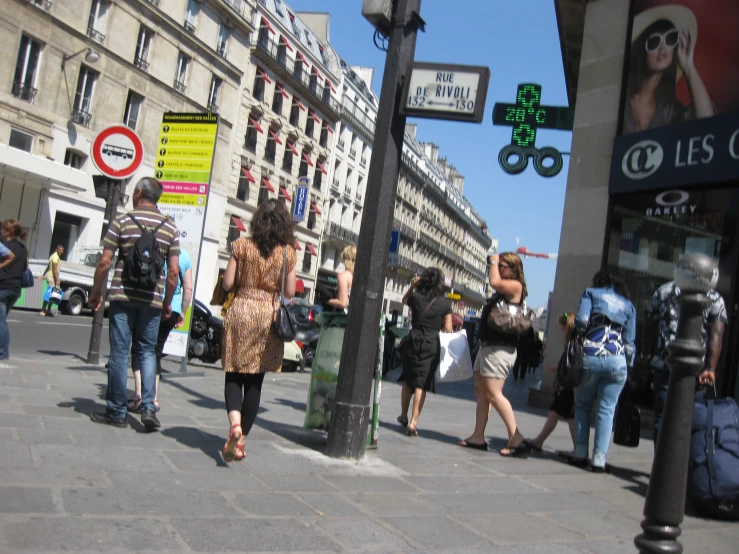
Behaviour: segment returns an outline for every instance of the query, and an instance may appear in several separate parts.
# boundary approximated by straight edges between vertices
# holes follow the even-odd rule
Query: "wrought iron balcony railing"
[[[174,81],[174,89],[181,93],[185,93],[186,89],[186,85],[182,82],[177,80]]]
[[[33,103],[35,96],[37,92],[37,89],[30,86],[19,81],[13,83],[12,91],[12,95],[28,102]]]
[[[335,223],[330,223],[328,231],[329,236],[333,237],[342,241],[346,243],[356,245],[358,242],[358,235],[350,230],[343,227]]]
[[[89,127],[92,115],[92,114],[80,109],[73,109],[71,116],[71,120],[75,123],[82,125],[86,127]]]
[[[45,11],[49,11],[52,5],[52,4],[51,0],[27,0],[28,2],[37,7],[44,10]]]
[[[145,71],[147,71],[149,66],[149,62],[143,59],[142,57],[136,56],[134,61],[134,65]]]
[[[87,31],[87,35],[91,38],[97,42],[102,43],[100,44],[104,43],[105,37],[105,35],[98,31],[93,28],[93,26],[89,26]]]

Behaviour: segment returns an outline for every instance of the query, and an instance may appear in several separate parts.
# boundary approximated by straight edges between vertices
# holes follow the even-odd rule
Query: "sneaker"
[[[149,430],[154,430],[159,429],[161,425],[160,422],[156,416],[155,412],[148,410],[142,410],[141,413],[141,421],[144,426]]]
[[[121,428],[126,428],[128,425],[124,418],[115,418],[111,416],[106,412],[101,412],[99,413],[94,413],[90,415],[91,420],[96,423],[105,424]]]

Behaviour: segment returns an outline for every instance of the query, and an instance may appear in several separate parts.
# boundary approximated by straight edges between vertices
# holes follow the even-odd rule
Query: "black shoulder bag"
[[[276,315],[274,325],[276,334],[281,341],[286,342],[290,342],[295,339],[297,327],[297,322],[294,316],[288,309],[284,302],[284,297],[286,273],[287,251],[287,246],[283,246],[283,265],[281,290],[279,298],[279,306]]]

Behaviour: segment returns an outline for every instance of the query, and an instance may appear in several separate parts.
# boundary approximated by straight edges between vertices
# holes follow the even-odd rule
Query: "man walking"
[[[47,268],[40,278],[46,280],[48,287],[60,287],[61,283],[60,278],[60,271],[61,257],[64,253],[64,247],[61,245],[57,245],[55,252],[49,257]],[[42,309],[40,313],[41,316],[46,316],[53,317],[53,308],[54,304],[49,301],[43,301]]]
[[[161,183],[157,179],[147,177],[138,181],[133,194],[133,211],[116,219],[110,226],[104,240],[104,250],[96,269],[94,284],[89,301],[90,307],[96,311],[103,307],[102,287],[116,250],[118,255],[108,299],[110,303],[109,320],[110,356],[106,396],[107,408],[106,412],[91,414],[94,422],[126,428],[127,402],[127,369],[132,340],[136,342],[142,383],[141,422],[150,431],[160,427],[154,402],[156,383],[156,348],[160,319],[168,319],[172,313],[172,299],[178,283],[179,267],[179,244],[176,227],[164,218],[156,206],[163,191]],[[164,267],[167,260],[166,284]]]
[[[676,337],[680,311],[680,288],[671,280],[658,288],[655,292],[645,312],[650,323],[645,326],[643,356],[652,357],[651,364],[653,372],[655,402],[654,407],[655,414],[653,435],[655,448],[661,424],[669,379],[669,369],[665,362],[668,355],[667,347]],[[715,369],[721,354],[724,329],[728,320],[724,300],[718,292],[712,289],[707,294],[711,304],[703,313],[702,342],[707,351],[704,360],[704,368],[698,379],[700,385],[715,385]]]

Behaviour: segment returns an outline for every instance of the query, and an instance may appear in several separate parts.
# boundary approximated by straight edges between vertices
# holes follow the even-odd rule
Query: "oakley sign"
[[[661,167],[664,157],[664,153],[662,147],[656,142],[652,140],[644,140],[633,145],[625,154],[622,161],[622,168],[624,175],[631,179],[636,180],[644,179],[654,174]]]
[[[690,195],[687,191],[681,190],[667,190],[656,195],[655,200],[656,206],[650,207],[646,209],[646,216],[677,216],[694,214],[698,208],[697,204],[689,204]]]

